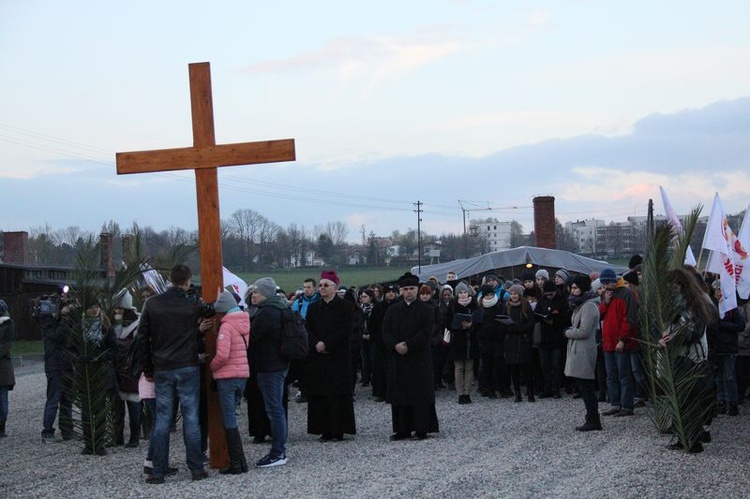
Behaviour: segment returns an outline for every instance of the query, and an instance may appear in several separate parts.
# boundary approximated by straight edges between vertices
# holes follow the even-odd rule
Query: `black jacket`
[[[506,364],[513,365],[525,364],[531,361],[532,355],[532,345],[534,324],[534,320],[524,312],[522,306],[515,306],[506,304],[506,313],[513,321],[514,325],[503,325],[502,328],[505,332],[504,348],[505,360]]]
[[[460,305],[455,298],[448,310],[446,318],[446,323],[451,332],[449,347],[450,356],[451,360],[479,360],[479,343],[477,329],[473,323],[468,329],[458,328],[453,328],[454,314],[467,314],[471,315],[477,308],[477,303],[474,299],[466,306]]]
[[[289,368],[289,362],[281,358],[279,354],[281,345],[282,313],[287,307],[279,297],[271,296],[261,302],[257,309],[257,313],[251,317],[250,342],[248,353],[249,363],[253,371],[252,376],[256,372],[273,372],[282,371]]]
[[[490,354],[498,348],[502,349],[504,343],[505,333],[500,323],[494,319],[500,315],[504,315],[503,307],[499,302],[491,307],[481,307],[482,313],[482,322],[476,326],[478,330],[478,334],[480,354]]]
[[[716,335],[716,340],[713,346],[715,354],[738,354],[738,343],[739,333],[745,329],[745,320],[741,312],[737,307],[726,312],[724,318],[719,319]]]
[[[176,287],[171,287],[165,292],[150,298],[145,303],[138,330],[141,351],[140,358],[144,373],[150,375],[155,370],[170,370],[185,367],[199,365],[198,355],[201,349],[200,334],[198,328],[199,320],[204,317],[209,317],[214,314],[213,307],[204,303],[198,298]]]
[[[559,290],[552,299],[542,297],[535,308],[536,318],[541,323],[541,340],[539,348],[558,349],[563,349],[567,344],[567,339],[565,335],[565,330],[571,325],[569,309],[566,298]],[[542,319],[539,315],[548,316]]]
[[[44,347],[44,359],[45,371],[68,370],[71,368],[69,337],[69,326],[63,321],[56,321],[42,328],[43,343]]]

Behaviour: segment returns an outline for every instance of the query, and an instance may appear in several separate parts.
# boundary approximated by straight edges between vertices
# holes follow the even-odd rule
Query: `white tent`
[[[520,278],[525,271],[535,272],[540,268],[548,269],[551,275],[558,269],[562,268],[572,272],[588,274],[595,272],[600,272],[605,268],[612,268],[618,273],[627,269],[622,267],[610,265],[608,262],[585,257],[566,251],[534,247],[523,246],[515,248],[489,253],[472,258],[456,260],[449,262],[419,267],[414,267],[410,270],[422,280],[426,280],[431,276],[435,276],[442,282],[447,272],[454,271],[459,279],[467,278],[472,276],[490,273],[502,274],[507,279]]]

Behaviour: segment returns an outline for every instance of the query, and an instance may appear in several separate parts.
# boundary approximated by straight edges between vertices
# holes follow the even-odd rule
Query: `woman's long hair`
[[[681,294],[685,301],[686,307],[696,322],[701,322],[708,324],[715,320],[715,312],[708,297],[701,287],[699,283],[700,276],[683,268],[675,268],[669,270],[667,275],[670,282],[675,283],[679,288]]]

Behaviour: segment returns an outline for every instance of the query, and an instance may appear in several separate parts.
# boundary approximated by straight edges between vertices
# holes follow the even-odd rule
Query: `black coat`
[[[505,333],[504,347],[505,360],[506,364],[513,365],[525,364],[531,361],[534,321],[530,314],[530,308],[527,313],[524,313],[522,306],[513,306],[506,303],[506,315],[510,316],[514,323],[513,325],[503,325],[502,328]]]
[[[449,345],[449,351],[451,360],[479,360],[479,343],[477,329],[473,324],[467,329],[460,329],[451,327],[453,324],[453,316],[458,313],[465,314],[472,314],[477,308],[477,304],[474,299],[466,306],[460,305],[455,298],[448,310],[448,314],[446,318],[446,323],[451,332],[451,337]]]
[[[354,312],[354,305],[336,296],[329,302],[320,300],[310,305],[307,314],[306,324],[309,334],[310,352],[305,365],[305,394],[312,396],[345,395],[353,393],[350,340],[353,326]],[[319,342],[323,342],[326,346],[326,353],[318,353],[315,346]]]
[[[370,335],[370,340],[377,344],[382,344],[382,325],[387,309],[394,303],[401,301],[398,297],[394,301],[389,302],[384,299],[373,306],[373,309],[368,322],[368,331]]]
[[[12,343],[15,339],[15,328],[13,320],[8,316],[2,316],[0,319],[0,386],[10,387],[12,389],[15,383],[14,371],[10,355]]]
[[[489,354],[496,350],[497,347],[503,348],[505,337],[505,332],[499,323],[494,318],[499,315],[504,315],[504,311],[502,306],[499,302],[495,305],[488,308],[482,307],[482,322],[475,327],[478,329],[478,335],[480,354]]]
[[[539,345],[540,348],[556,349],[563,349],[567,344],[567,339],[565,336],[565,331],[570,325],[570,313],[566,298],[559,290],[551,300],[544,297],[540,299],[535,309],[536,314],[548,316],[547,320],[536,316],[541,325],[541,341]]]
[[[70,351],[69,328],[61,321],[47,322],[42,329],[42,333],[44,349],[44,357],[45,371],[66,370],[71,369]]]
[[[715,344],[712,346],[715,354],[738,354],[738,343],[739,333],[745,329],[745,319],[738,308],[735,308],[726,312],[724,318],[719,318]]]
[[[402,300],[389,307],[383,322],[383,340],[388,353],[387,392],[386,401],[394,405],[413,406],[435,404],[434,384],[430,344],[433,331],[435,314],[433,308],[417,299],[409,305]],[[404,356],[395,351],[395,345],[405,341],[408,351]]]

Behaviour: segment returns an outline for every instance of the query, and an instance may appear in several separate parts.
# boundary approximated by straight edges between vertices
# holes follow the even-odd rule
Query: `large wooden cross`
[[[216,145],[215,138],[210,70],[208,62],[189,64],[189,70],[193,139],[193,147],[121,153],[116,154],[117,174],[125,174],[169,171],[191,169],[195,170],[198,212],[199,246],[201,266],[201,282],[203,299],[209,303],[216,299],[218,289],[223,287],[222,268],[222,255],[217,167],[288,161],[296,160],[294,139]],[[221,420],[221,413],[217,395],[208,389],[210,464],[212,468],[225,467],[229,462]],[[215,353],[216,329],[206,334],[206,351],[210,354]],[[206,385],[211,383],[210,367],[206,365]]]

